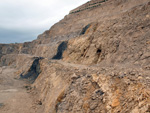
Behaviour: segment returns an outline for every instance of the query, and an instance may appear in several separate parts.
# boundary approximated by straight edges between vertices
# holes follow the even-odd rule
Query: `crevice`
[[[102,51],[101,47],[100,49],[99,47],[96,51],[97,57],[95,61],[95,63],[97,63],[101,55]]]
[[[97,49],[97,52],[95,53],[99,54],[103,51],[101,49]]]
[[[62,59],[63,52],[67,49],[68,41],[65,41],[63,42],[59,45],[57,49],[57,54],[51,59]]]
[[[20,79],[27,79],[31,82],[33,83],[39,75],[41,72],[40,65],[39,61],[44,58],[40,57],[34,57],[34,60],[30,68],[27,72],[24,72],[20,74]]]
[[[89,24],[83,28],[80,34],[80,35],[84,35],[89,27],[92,25],[90,24]]]

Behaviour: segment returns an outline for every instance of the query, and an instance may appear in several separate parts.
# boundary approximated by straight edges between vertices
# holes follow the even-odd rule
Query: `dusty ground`
[[[102,68],[96,65],[87,65],[68,63],[61,60],[57,60],[41,59],[39,62],[41,68],[37,68],[37,64],[33,69],[36,68],[40,70],[41,72],[38,77],[31,86],[27,80],[19,80],[16,74],[16,70],[9,67],[4,67],[0,68],[0,113],[116,113],[120,111],[119,113],[150,113],[150,94],[149,85],[150,81],[149,76],[149,71],[140,70],[135,70],[126,68],[110,67],[104,67]],[[28,73],[31,71],[33,64],[28,67]]]
[[[93,0],[77,8],[77,12],[72,13],[64,17],[64,18],[42,34],[38,36],[38,39],[31,42],[27,42],[22,44],[0,44],[0,66],[8,66],[15,67],[17,70],[7,67],[3,67],[0,71],[0,113],[150,113],[150,36],[150,0],[108,0],[100,5],[99,2],[94,2],[99,0]],[[16,75],[20,75],[21,74],[23,78],[34,81],[32,85],[28,86],[26,82],[21,80],[18,80]]]
[[[24,87],[27,86],[27,82],[22,80],[17,80],[15,77],[15,71],[17,70],[7,67],[3,67],[1,68],[0,69],[0,113],[37,113],[36,110],[37,108],[34,103],[34,99],[32,97],[31,93]]]

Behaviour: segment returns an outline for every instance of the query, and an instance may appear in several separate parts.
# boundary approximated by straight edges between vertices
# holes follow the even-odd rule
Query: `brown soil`
[[[0,70],[0,113],[39,113],[35,110],[37,110],[37,107],[34,101],[34,99],[30,91],[26,89],[27,85],[27,82],[23,80],[19,80],[14,76],[16,71],[17,70],[12,68],[6,67],[1,67]]]
[[[31,42],[27,42],[22,44],[0,44],[0,66],[4,66],[0,70],[0,112],[3,113],[150,113],[150,36],[150,0],[105,0],[101,3],[102,0],[91,0],[91,1],[73,10],[59,22],[54,25],[42,34],[38,36],[38,39]],[[20,75],[21,77],[27,81],[19,80]]]

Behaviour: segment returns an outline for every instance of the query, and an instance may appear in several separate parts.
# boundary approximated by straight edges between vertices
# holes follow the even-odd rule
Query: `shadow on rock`
[[[41,72],[40,65],[39,61],[44,58],[40,57],[34,57],[34,60],[31,66],[27,72],[24,72],[20,74],[20,79],[27,79],[31,82],[33,83]]]
[[[67,49],[67,45],[68,43],[69,42],[65,41],[63,42],[58,46],[57,53],[52,59],[62,59],[63,52]]]

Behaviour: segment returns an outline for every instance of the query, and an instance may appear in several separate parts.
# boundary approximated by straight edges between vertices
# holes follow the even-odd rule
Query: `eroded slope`
[[[40,106],[43,113],[88,113],[150,113],[150,107],[150,52],[150,0],[107,0],[100,5],[95,7],[89,8],[91,4],[100,4],[94,0],[93,0],[74,10],[62,20],[51,27],[51,29],[46,31],[38,37],[38,39],[33,41],[33,42],[21,44],[1,45],[0,50],[1,66],[8,65],[15,67],[18,71],[15,75],[22,78],[26,78],[32,81],[30,92],[34,96],[37,103]],[[53,60],[58,59],[60,60]]]

